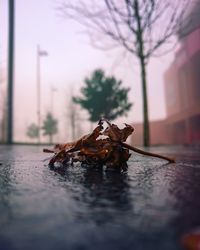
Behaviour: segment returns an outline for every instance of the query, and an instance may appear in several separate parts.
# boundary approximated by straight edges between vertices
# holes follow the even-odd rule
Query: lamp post
[[[8,42],[8,90],[7,105],[8,110],[7,115],[7,142],[8,144],[12,144],[13,142],[13,83],[14,63],[14,0],[9,0],[9,16],[8,14],[9,22]]]
[[[41,92],[40,87],[41,83],[40,74],[40,57],[43,56],[48,56],[48,54],[45,50],[41,50],[39,45],[37,45],[37,110],[38,126],[38,142],[40,145],[40,136],[41,120]]]

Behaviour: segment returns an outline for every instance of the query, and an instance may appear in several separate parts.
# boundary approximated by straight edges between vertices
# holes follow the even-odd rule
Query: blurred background
[[[74,140],[87,133],[95,126],[95,118],[91,120],[91,115],[81,102],[80,98],[84,95],[83,87],[87,85],[85,79],[96,80],[95,70],[101,69],[104,78],[113,76],[117,81],[121,81],[120,87],[126,92],[126,105],[131,104],[124,112],[118,111],[119,115],[113,116],[113,121],[118,124],[128,123],[134,125],[135,131],[130,143],[137,145],[143,145],[143,90],[141,86],[141,68],[137,58],[122,46],[114,46],[110,49],[100,49],[96,48],[87,33],[87,27],[81,22],[75,22],[65,10],[68,1],[40,0],[18,0],[14,1],[0,0],[0,29],[1,33],[0,40],[0,143],[58,143]],[[147,89],[150,131],[150,145],[171,144],[200,144],[200,138],[200,7],[199,1],[191,1],[184,16],[181,28],[171,35],[173,45],[167,53],[162,53],[148,58],[147,77]],[[165,25],[164,17],[159,22],[159,28]],[[102,100],[101,106],[110,106]],[[92,1],[84,1],[87,6]],[[10,107],[12,110],[10,119]],[[100,40],[104,38],[95,37]],[[99,101],[94,106],[98,106]]]

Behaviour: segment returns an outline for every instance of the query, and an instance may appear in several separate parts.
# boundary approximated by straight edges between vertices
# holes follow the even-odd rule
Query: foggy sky
[[[118,122],[134,123],[142,121],[142,105],[140,75],[137,59],[130,55],[124,56],[123,50],[117,49],[110,51],[103,51],[95,49],[90,45],[89,40],[83,33],[82,27],[75,23],[68,20],[61,16],[57,9],[59,1],[49,0],[16,0],[15,46],[14,107],[14,137],[15,141],[28,140],[26,136],[26,129],[29,124],[33,122],[37,123],[36,88],[36,47],[38,43],[42,49],[47,51],[49,55],[41,58],[41,79],[42,119],[51,107],[51,86],[56,87],[57,91],[54,94],[53,108],[55,117],[59,120],[59,133],[56,137],[56,141],[65,141],[70,139],[70,129],[67,123],[67,104],[71,94],[78,95],[79,90],[83,83],[83,79],[96,69],[101,68],[105,70],[107,74],[112,74],[121,79],[124,85],[131,88],[129,97],[134,104],[128,116],[118,119]],[[165,104],[163,82],[163,73],[169,65],[173,57],[171,53],[164,57],[152,59],[147,71],[148,81],[149,114],[151,120],[161,119],[165,117]],[[7,0],[0,0],[0,24],[3,36],[0,37],[0,53],[1,51],[0,67],[1,71],[7,71]],[[87,118],[84,112],[82,118]]]

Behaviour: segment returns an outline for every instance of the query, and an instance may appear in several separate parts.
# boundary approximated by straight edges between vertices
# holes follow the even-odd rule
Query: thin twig
[[[175,163],[175,159],[171,158],[161,155],[154,153],[147,152],[142,150],[130,145],[123,142],[121,142],[121,145],[126,148],[138,153],[141,154],[145,155],[159,158],[169,161],[171,163]]]

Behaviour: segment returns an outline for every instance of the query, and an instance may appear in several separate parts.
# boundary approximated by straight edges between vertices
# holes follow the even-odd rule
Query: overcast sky
[[[59,121],[60,131],[56,138],[59,141],[65,141],[70,139],[70,133],[66,118],[67,108],[67,103],[70,97],[71,93],[77,94],[83,83],[83,79],[96,69],[101,68],[105,70],[107,74],[112,74],[123,81],[124,86],[129,86],[131,89],[129,97],[134,104],[132,109],[129,113],[128,117],[124,117],[118,120],[118,122],[134,123],[142,121],[142,106],[140,77],[137,59],[130,55],[124,56],[123,51],[119,49],[111,51],[103,51],[93,48],[84,34],[81,26],[62,17],[57,10],[59,1],[51,0],[15,0],[16,7],[15,39],[15,62],[14,123],[15,121],[14,129],[15,141],[26,140],[26,129],[29,124],[33,122],[37,123],[36,72],[36,48],[38,43],[43,50],[48,52],[48,57],[41,57],[41,79],[42,119],[51,106],[51,86],[56,87],[57,91],[54,94],[53,108],[54,114]],[[164,57],[151,60],[148,69],[148,91],[150,119],[153,120],[165,118],[165,105],[163,79],[163,73],[169,65],[173,57],[172,53]],[[0,70],[6,72],[7,62],[7,4],[8,0],[0,0],[0,27],[2,36],[0,38]],[[85,132],[84,127],[82,129],[83,133]],[[84,113],[82,118],[86,118]]]

